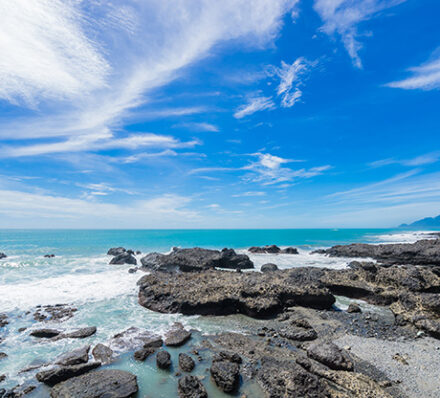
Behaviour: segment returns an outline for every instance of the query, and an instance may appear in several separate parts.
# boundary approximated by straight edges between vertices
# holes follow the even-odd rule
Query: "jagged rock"
[[[171,365],[171,358],[170,354],[166,351],[162,350],[163,351],[159,351],[156,356],[156,362],[158,367],[162,369],[168,369]]]
[[[350,303],[347,310],[348,313],[360,313],[362,312],[360,306],[358,304],[354,303]]]
[[[135,257],[131,253],[127,252],[123,252],[123,253],[116,255],[110,262],[110,264],[115,265],[121,265],[126,264],[137,265],[137,261]]]
[[[38,329],[30,331],[30,335],[32,336],[40,338],[52,338],[57,336],[61,334],[62,333],[58,330],[52,329]]]
[[[147,348],[150,347],[160,347],[163,345],[163,341],[161,337],[145,329],[141,329],[136,327],[131,327],[124,331],[113,336],[111,343],[111,345],[122,351],[126,351],[138,349],[141,347]]]
[[[24,383],[26,384],[18,385],[7,391],[4,389],[0,389],[0,398],[20,398],[30,393],[36,389],[36,386],[28,383]]]
[[[172,274],[163,272],[146,275],[140,279],[139,303],[145,307],[154,311],[169,313],[175,313],[179,312],[188,315],[198,314],[205,315],[223,315],[240,313],[253,317],[261,318],[275,316],[286,308],[296,305],[321,309],[330,309],[335,301],[333,296],[312,274],[317,273],[309,268],[288,270],[284,272],[258,273],[235,273],[224,271],[211,270],[201,273],[188,273]]]
[[[138,390],[137,379],[135,375],[121,370],[100,370],[67,380],[53,387],[51,391],[51,398],[128,398],[136,394]]]
[[[91,362],[88,363],[70,366],[58,366],[51,369],[39,372],[36,375],[37,380],[51,386],[74,377],[82,375],[102,365],[100,362]]]
[[[49,320],[54,321],[63,321],[69,319],[74,316],[74,313],[77,312],[77,309],[66,304],[57,304],[55,305],[47,305],[38,307],[36,311],[34,312],[33,317],[35,320],[40,322]]]
[[[310,346],[307,350],[307,355],[311,358],[327,366],[331,369],[336,370],[340,370],[353,371],[353,363],[350,357],[347,352],[339,347],[332,343],[318,343]]]
[[[215,383],[223,392],[227,393],[231,393],[235,392],[238,388],[240,379],[240,368],[239,364],[235,361],[229,360],[233,357],[223,354],[225,355],[220,355],[214,358],[210,369],[210,373]]]
[[[56,358],[55,363],[62,366],[69,366],[76,365],[88,362],[88,354],[90,349],[90,345],[88,345],[61,355],[60,357]]]
[[[230,249],[224,249],[221,251],[198,248],[184,249],[179,249],[175,248],[171,253],[166,255],[158,253],[150,253],[140,260],[144,268],[160,271],[164,271],[171,272],[177,270],[185,272],[201,271],[217,267],[221,268],[236,269],[249,269],[254,267],[248,256],[240,254],[236,254],[234,250]]]
[[[194,376],[188,375],[179,379],[178,384],[178,390],[179,398],[209,398],[205,388],[199,379]]]
[[[150,356],[156,352],[156,348],[154,347],[146,347],[148,348],[143,348],[134,352],[134,358],[139,361],[144,361]]]
[[[194,369],[195,365],[195,363],[193,359],[188,355],[184,353],[180,353],[178,358],[179,364],[179,366],[181,370],[186,372],[190,372]]]
[[[374,245],[357,243],[348,245],[338,245],[326,250],[318,251],[322,253],[332,256],[341,257],[355,257],[372,258],[379,261],[384,261],[390,264],[436,265],[440,265],[440,239],[432,240],[421,240],[414,243],[394,244],[384,244]]]
[[[281,250],[278,246],[274,245],[266,245],[268,246],[258,247],[254,246],[249,248],[248,251],[252,253],[264,253],[277,254],[281,252]]]
[[[63,337],[68,338],[77,338],[81,339],[86,338],[96,333],[97,329],[95,326],[91,326],[93,327],[87,327],[79,329],[69,333],[63,334]]]
[[[289,327],[284,328],[279,331],[280,336],[291,340],[302,341],[309,341],[317,339],[318,336],[316,331],[313,328],[305,329],[293,326],[289,326]]]
[[[113,350],[104,344],[99,343],[92,349],[92,354],[96,361],[98,361],[102,363],[103,364],[107,364],[112,362],[113,356]]]
[[[267,272],[276,271],[278,270],[278,266],[275,264],[271,263],[267,263],[261,266],[261,272]]]
[[[116,256],[117,256],[126,252],[126,249],[122,247],[118,247],[116,248],[112,248],[108,250],[107,255]]]
[[[179,323],[175,323],[172,329],[168,331],[165,335],[165,340],[164,342],[166,346],[175,347],[181,346],[182,345],[186,343],[191,337],[191,332],[188,331],[184,329],[183,325]]]

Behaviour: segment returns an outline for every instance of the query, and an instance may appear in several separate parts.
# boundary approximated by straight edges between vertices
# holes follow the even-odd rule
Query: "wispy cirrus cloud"
[[[387,83],[386,86],[394,88],[398,88],[408,90],[420,89],[421,90],[431,90],[440,89],[440,50],[436,50],[430,60],[418,66],[407,69],[411,74],[411,76],[405,79]]]
[[[414,167],[426,165],[438,162],[440,159],[440,152],[434,152],[407,159],[400,159],[390,158],[378,160],[373,162],[369,163],[370,166],[375,167],[381,167],[390,165],[397,164],[405,166]]]
[[[362,22],[374,18],[380,12],[398,5],[405,2],[407,0],[315,0],[314,4],[314,8],[325,24],[320,28],[325,34],[332,35],[337,34],[341,39],[355,66],[361,69],[362,63],[359,53],[363,46],[359,39],[360,34],[358,30],[358,25]]]
[[[234,114],[235,119],[241,119],[245,117],[261,111],[268,110],[272,110],[276,107],[272,97],[256,96],[250,97],[247,103],[239,107]]]
[[[220,132],[219,127],[210,123],[202,122],[184,122],[186,123],[181,123],[173,125],[172,127],[175,128],[183,128],[194,131],[199,132]]]

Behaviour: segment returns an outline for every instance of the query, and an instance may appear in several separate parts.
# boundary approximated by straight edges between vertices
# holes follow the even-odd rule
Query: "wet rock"
[[[139,361],[144,361],[150,356],[156,352],[156,348],[152,347],[146,347],[148,348],[143,348],[134,352],[134,359],[138,360]]]
[[[208,398],[208,395],[206,389],[198,378],[194,376],[187,375],[179,379],[178,384],[178,392],[179,398]]]
[[[89,358],[88,355],[90,349],[90,345],[88,345],[64,354],[63,354],[55,360],[55,364],[63,366],[69,366],[87,363]]]
[[[48,254],[44,255],[44,258],[53,258],[56,256],[53,254]]]
[[[55,305],[51,305],[41,306],[34,312],[33,316],[35,320],[40,322],[49,320],[54,321],[64,321],[73,317],[75,312],[77,312],[77,309],[66,304],[57,304]]]
[[[159,351],[156,356],[156,362],[158,367],[162,369],[166,369],[170,368],[171,364],[171,358],[170,354],[166,351],[162,350],[163,351]]]
[[[125,252],[115,256],[110,262],[110,264],[115,265],[129,264],[133,265],[137,265],[137,261],[135,257],[130,253],[129,252]]]
[[[59,383],[74,377],[82,375],[88,372],[101,366],[101,362],[91,362],[88,363],[70,366],[58,366],[48,370],[38,372],[36,375],[37,380],[48,385],[52,386]]]
[[[288,247],[286,248],[281,250],[281,253],[286,254],[299,254],[298,249],[292,247]]]
[[[340,370],[353,371],[353,363],[350,357],[347,352],[339,347],[332,343],[321,343],[323,342],[311,345],[307,350],[307,355],[311,358],[327,366],[331,369],[336,370]]]
[[[2,374],[1,376],[0,374],[0,383],[4,381],[6,379],[6,375]]]
[[[15,387],[7,391],[4,389],[0,389],[0,398],[19,398],[25,396],[29,394],[37,388],[34,385],[27,383],[24,384],[15,386]]]
[[[182,345],[186,343],[191,337],[191,332],[188,331],[184,329],[183,325],[179,323],[174,323],[173,328],[166,333],[164,342],[166,346],[175,347],[181,346]]]
[[[350,303],[347,310],[348,313],[360,313],[362,312],[360,306],[358,304],[354,303]]]
[[[113,356],[113,350],[104,344],[99,343],[92,349],[92,354],[96,361],[98,361],[102,363],[103,364],[107,364],[112,362]]]
[[[261,318],[274,316],[287,308],[295,305],[323,309],[330,309],[335,300],[332,294],[318,281],[309,274],[318,271],[294,269],[282,272],[258,273],[235,273],[223,271],[212,270],[201,273],[181,273],[177,274],[163,273],[153,273],[142,277],[138,283],[140,287],[139,294],[139,303],[145,307],[154,311],[166,313],[175,313],[179,312],[188,315],[198,314],[205,315],[223,315],[241,313],[252,317]]]
[[[150,253],[141,259],[143,267],[151,270],[171,272],[178,270],[184,272],[188,272],[201,271],[217,267],[221,268],[236,269],[249,269],[254,267],[248,256],[236,253],[233,249],[224,249],[221,251],[198,248],[184,249],[179,249],[175,248],[171,253],[166,255],[158,253]]]
[[[115,248],[110,248],[107,253],[107,255],[113,256],[117,256],[126,252],[126,249],[122,247],[117,247]]]
[[[76,338],[81,339],[86,338],[96,333],[97,329],[95,326],[90,326],[92,327],[87,327],[79,329],[69,333],[63,334],[63,337],[70,338]]]
[[[190,372],[194,369],[195,365],[195,363],[193,359],[188,355],[184,353],[180,353],[178,359],[180,369],[185,372]]]
[[[138,270],[137,266],[136,268],[132,268],[128,269],[128,273],[132,274],[137,272]]]
[[[268,246],[258,247],[254,246],[249,248],[248,251],[252,253],[264,253],[277,254],[281,252],[281,250],[278,246],[274,245],[266,245]]]
[[[45,328],[43,329],[36,329],[31,331],[30,334],[32,336],[39,338],[52,338],[57,336],[61,334],[62,333],[58,330],[54,329],[49,329]]]
[[[278,270],[278,266],[275,264],[271,263],[267,263],[261,266],[261,272],[267,272],[276,271]]]
[[[210,373],[215,383],[223,392],[227,393],[231,393],[235,392],[238,388],[240,379],[240,367],[238,363],[225,359],[214,359],[210,369]]]
[[[1,314],[0,312],[0,328],[2,328],[9,324],[8,317],[6,314]]]
[[[8,257],[7,256],[5,253],[1,252],[0,253],[0,259],[4,259]]]
[[[51,391],[51,398],[126,398],[132,397],[138,390],[137,379],[135,375],[121,370],[101,370],[67,380],[53,387]]]
[[[8,357],[8,355],[6,353],[2,352],[0,352],[0,360],[1,360]]]
[[[146,348],[151,347],[161,347],[163,344],[162,338],[159,336],[145,329],[141,329],[136,327],[130,327],[130,328],[122,332],[115,335],[114,336],[111,342],[111,346],[113,346],[122,351],[134,350],[142,347]]]

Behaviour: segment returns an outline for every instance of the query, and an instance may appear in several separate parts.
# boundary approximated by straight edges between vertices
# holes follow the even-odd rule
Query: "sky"
[[[118,0],[0,0],[0,228],[337,228],[390,227],[440,213],[440,2],[434,0]]]

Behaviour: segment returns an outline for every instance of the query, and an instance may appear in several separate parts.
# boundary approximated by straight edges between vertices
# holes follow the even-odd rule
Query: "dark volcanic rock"
[[[336,370],[340,370],[353,371],[353,363],[350,358],[348,354],[345,350],[340,348],[332,343],[317,343],[309,347],[307,351],[307,355],[311,358],[327,366],[331,369]]]
[[[248,251],[252,253],[264,253],[277,254],[281,252],[281,250],[278,246],[274,245],[266,245],[268,246],[258,247],[254,246],[249,248]]]
[[[127,350],[137,349],[141,347],[147,348],[148,347],[161,347],[163,344],[162,338],[159,336],[145,329],[141,329],[136,327],[131,327],[124,331],[113,336],[112,345],[123,351],[129,351]]]
[[[92,354],[95,359],[103,364],[107,364],[111,362],[113,358],[113,350],[104,344],[99,343],[92,349]]]
[[[156,348],[154,347],[146,347],[148,348],[143,348],[134,352],[134,358],[139,361],[144,361],[150,356],[156,352]]]
[[[171,358],[170,354],[166,351],[162,350],[163,351],[159,351],[156,356],[156,362],[158,367],[162,369],[168,369],[171,365]]]
[[[282,249],[281,253],[286,254],[299,254],[298,249],[292,247],[288,247],[284,249]]]
[[[323,251],[322,252],[331,256],[344,257],[367,257],[375,259],[379,261],[384,261],[390,264],[436,265],[440,265],[440,239],[432,240],[421,240],[415,243],[397,244],[381,244],[377,245],[363,244],[338,245]]]
[[[8,318],[9,317],[5,314],[0,313],[0,328],[4,327],[9,324]]]
[[[318,336],[316,331],[312,328],[308,329],[301,328],[293,326],[289,326],[289,327],[284,328],[279,331],[280,336],[291,340],[302,341],[309,341],[317,339]]]
[[[6,257],[8,256],[4,253],[0,252],[0,259],[8,258]]]
[[[184,272],[200,271],[217,267],[221,268],[236,269],[249,269],[254,267],[253,264],[246,255],[236,254],[234,250],[230,249],[223,249],[222,251],[205,249],[200,248],[182,249],[174,248],[172,252],[166,255],[158,253],[150,253],[141,259],[143,267],[154,270],[171,272],[177,270]]]
[[[82,375],[102,365],[100,362],[91,362],[88,363],[70,366],[63,366],[55,367],[51,369],[39,372],[36,375],[37,380],[51,386],[74,377]]]
[[[35,320],[40,322],[49,320],[54,321],[63,321],[69,319],[74,316],[74,313],[78,310],[66,304],[57,304],[55,305],[47,305],[38,307],[36,311],[34,312],[33,317]]]
[[[102,370],[76,377],[59,384],[52,388],[51,393],[51,398],[128,398],[133,396],[138,390],[137,380],[135,375],[121,370]]]
[[[85,363],[89,362],[88,361],[88,355],[90,348],[89,344],[88,346],[83,347],[61,355],[60,357],[56,358],[55,363],[62,366],[70,366]]]
[[[108,250],[107,255],[116,256],[117,256],[126,252],[126,249],[122,247],[118,247],[116,248],[112,248]]]
[[[275,264],[271,263],[267,263],[261,266],[261,272],[267,272],[274,271],[278,270],[278,266]]]
[[[210,370],[211,375],[215,383],[223,392],[227,393],[231,393],[235,392],[238,388],[240,379],[240,367],[238,363],[225,359],[221,360],[217,359],[217,360],[214,359],[212,364]]]
[[[348,307],[347,312],[352,313],[361,313],[361,309],[358,304],[354,303],[350,303]]]
[[[236,273],[212,270],[201,273],[182,273],[178,274],[158,273],[147,275],[140,279],[139,303],[150,310],[166,313],[174,313],[210,315],[223,315],[240,313],[253,317],[261,318],[274,316],[288,307],[296,305],[321,309],[330,309],[335,301],[333,296],[316,278],[310,275],[320,271],[307,268],[288,270],[283,272],[259,273]]]
[[[37,329],[30,332],[31,337],[32,336],[40,338],[50,338],[58,336],[61,332],[59,330],[51,329]]]
[[[185,372],[190,372],[194,369],[195,365],[195,363],[193,359],[188,355],[184,353],[180,353],[178,359],[180,369]]]
[[[0,360],[8,357],[8,355],[6,353],[2,352],[0,352]]]
[[[133,265],[137,265],[137,261],[135,257],[130,253],[129,252],[125,252],[115,256],[110,262],[110,264],[115,265],[129,264]]]
[[[205,388],[201,382],[198,377],[188,375],[179,379],[178,384],[178,390],[179,398],[209,398]]]
[[[63,337],[70,338],[80,338],[78,339],[86,338],[96,333],[97,329],[95,326],[91,326],[93,327],[87,327],[79,329],[69,333],[63,334]]]
[[[56,256],[53,254],[48,254],[44,255],[44,258],[53,258]]]
[[[191,332],[188,331],[184,329],[183,325],[179,323],[174,323],[173,328],[166,333],[164,342],[166,346],[175,347],[181,346],[182,345],[186,343],[191,337]]]
[[[0,389],[0,398],[20,398],[29,394],[36,389],[36,386],[28,383],[23,384],[15,386],[11,390],[7,391],[4,389]]]

